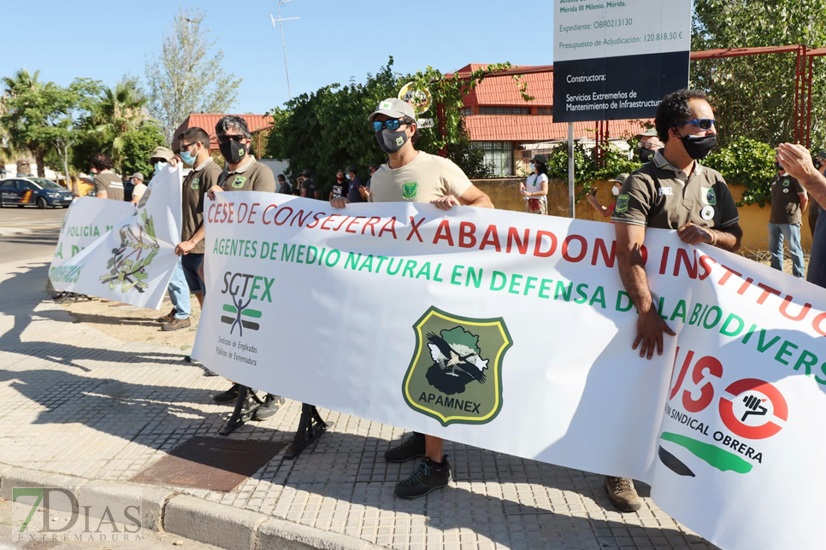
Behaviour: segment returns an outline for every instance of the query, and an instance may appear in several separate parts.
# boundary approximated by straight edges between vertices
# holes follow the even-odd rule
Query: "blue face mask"
[[[187,151],[183,151],[179,154],[183,162],[188,165],[193,166],[194,166],[194,164],[196,159],[196,155],[191,154]]]
[[[352,179],[350,173],[347,173],[346,172],[345,177],[347,180],[351,180]]]
[[[155,172],[159,172],[167,166],[168,164],[167,162],[157,161],[154,165]]]

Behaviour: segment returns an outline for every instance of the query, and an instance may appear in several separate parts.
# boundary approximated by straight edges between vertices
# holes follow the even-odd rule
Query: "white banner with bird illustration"
[[[138,207],[127,202],[87,197],[75,200],[67,213],[49,271],[49,277],[55,289],[98,297],[119,302],[159,309],[178,259],[173,249],[180,242],[181,228],[181,196],[182,172],[180,166],[173,168],[167,167],[154,176]]]
[[[821,289],[740,256],[709,247],[683,245],[673,231],[648,230],[646,241],[647,270],[660,313],[677,336],[666,336],[664,353],[647,361],[632,349],[638,317],[619,278],[613,227],[609,224],[466,207],[446,211],[415,203],[353,204],[336,211],[328,203],[276,194],[237,192],[220,194],[206,207],[206,297],[193,355],[232,381],[315,405],[492,450],[584,470],[645,480],[661,508],[723,548],[819,548],[819,519],[826,511],[826,484],[818,473],[826,458],[822,421],[826,416],[826,297]]]

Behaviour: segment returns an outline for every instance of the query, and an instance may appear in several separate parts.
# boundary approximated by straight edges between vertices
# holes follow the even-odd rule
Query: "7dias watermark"
[[[141,541],[142,520],[141,489],[134,487],[122,487],[117,492],[117,497],[98,494],[84,496],[67,489],[54,487],[13,487],[12,494],[11,540],[15,542],[107,542],[112,543]]]

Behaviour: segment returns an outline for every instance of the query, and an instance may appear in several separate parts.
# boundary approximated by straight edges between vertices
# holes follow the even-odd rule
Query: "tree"
[[[203,12],[182,10],[175,16],[172,33],[164,37],[160,57],[146,64],[146,77],[148,85],[149,111],[160,123],[168,143],[172,142],[174,131],[189,114],[195,112],[222,113],[228,110],[235,101],[241,80],[222,68],[223,54],[221,50],[208,58],[209,52],[215,44],[208,39],[208,30],[200,28],[204,17]]]
[[[113,89],[108,87],[102,90],[101,98],[95,107],[89,122],[90,129],[101,134],[103,146],[99,151],[109,155],[115,165],[120,165],[123,159],[123,152],[126,136],[140,129],[143,124],[152,124],[145,109],[147,99],[140,88],[137,78],[126,76]],[[163,138],[161,133],[161,139],[155,146],[162,142]]]
[[[343,88],[338,84],[332,84],[321,88],[315,92],[302,94],[287,102],[285,109],[277,109],[273,112],[274,126],[268,139],[266,151],[268,156],[290,160],[290,176],[305,168],[312,169],[323,195],[325,183],[332,181],[336,171],[350,164],[356,165],[362,175],[366,176],[366,164],[383,161],[383,155],[367,127],[367,117],[381,100],[397,94],[400,86],[398,77],[392,70],[393,61],[392,56],[376,75],[369,74],[364,84],[351,83]]]
[[[354,163],[366,177],[366,164],[383,161],[385,156],[378,147],[367,125],[367,118],[382,99],[397,96],[403,84],[413,82],[415,91],[428,90],[433,99],[435,113],[428,112],[427,116],[436,120],[433,128],[420,127],[417,149],[445,155],[458,165],[471,177],[487,177],[491,172],[484,162],[484,154],[470,142],[461,118],[462,98],[485,77],[508,67],[508,64],[493,65],[462,77],[456,75],[448,79],[431,67],[412,76],[400,76],[392,70],[394,58],[390,57],[387,64],[374,75],[369,74],[365,83],[359,84],[351,81],[349,85],[331,84],[309,94],[303,94],[286,103],[286,109],[276,109],[273,114],[275,124],[268,141],[267,154],[276,158],[289,159],[292,171],[308,168],[314,171],[324,197],[325,183],[331,182],[337,170]]]
[[[719,59],[694,60],[691,65],[692,86],[705,90],[711,95],[719,124],[720,139],[724,144],[738,134],[772,144],[792,140],[795,69],[795,53],[786,53]],[[778,0],[768,3],[756,0],[705,0],[694,4],[694,15],[692,27],[692,50],[789,45],[805,45],[817,47],[826,45],[826,21],[822,16],[826,8],[826,0]],[[813,105],[821,106],[826,98],[826,77],[822,71],[815,71],[813,86]],[[822,116],[813,116],[813,143],[823,143],[826,133]]]
[[[149,160],[154,148],[164,142],[164,136],[159,126],[152,121],[145,121],[141,126],[123,134],[121,153],[122,158],[120,166],[123,174],[130,175],[135,172],[141,172],[148,178],[154,169]]]
[[[77,124],[92,108],[96,97],[100,90],[100,85],[97,81],[81,78],[74,81],[65,89],[51,82],[44,83],[39,81],[39,70],[32,74],[23,68],[12,77],[4,77],[2,82],[5,87],[4,106],[0,121],[7,131],[13,145],[18,149],[28,149],[35,158],[38,166],[38,176],[45,177],[45,157],[50,148],[54,148],[62,160],[68,178],[69,148],[78,135]]]

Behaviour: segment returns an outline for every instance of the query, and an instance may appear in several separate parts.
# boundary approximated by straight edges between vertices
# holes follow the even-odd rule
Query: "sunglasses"
[[[375,133],[383,130],[385,128],[392,131],[398,130],[399,127],[404,123],[403,119],[389,119],[385,121],[380,121],[376,120],[372,122],[372,126]]]
[[[228,143],[231,139],[237,142],[241,142],[243,140],[247,137],[243,135],[229,135],[223,134],[218,136],[219,143]]]
[[[716,122],[715,119],[693,119],[685,122],[684,124],[691,125],[698,127],[704,130],[708,130],[714,126]]]

